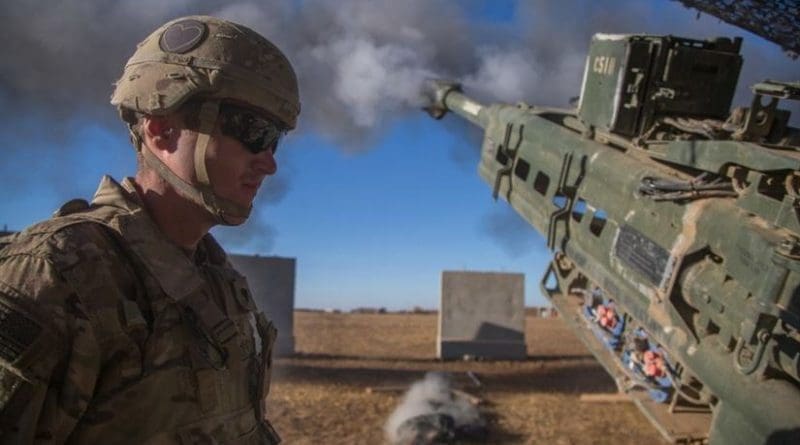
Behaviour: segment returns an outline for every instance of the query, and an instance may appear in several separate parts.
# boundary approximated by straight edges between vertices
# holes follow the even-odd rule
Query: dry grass
[[[394,392],[366,392],[367,387],[406,386],[422,378],[427,371],[438,370],[453,373],[456,384],[485,400],[485,412],[490,420],[489,443],[508,444],[592,444],[661,443],[661,437],[632,404],[581,403],[578,399],[581,393],[604,393],[616,391],[613,382],[559,319],[527,318],[528,360],[488,362],[442,362],[435,359],[437,318],[435,314],[339,314],[296,312],[295,317],[297,357],[277,359],[268,414],[287,444],[384,444],[383,425],[403,394]],[[474,388],[465,371],[475,371],[483,383],[483,388]]]

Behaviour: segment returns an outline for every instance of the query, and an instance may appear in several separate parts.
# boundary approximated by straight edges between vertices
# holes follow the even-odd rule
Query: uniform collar
[[[116,230],[126,243],[126,247],[136,255],[165,292],[178,302],[203,287],[205,282],[199,269],[183,250],[166,237],[147,213],[136,191],[132,178],[127,178],[120,184],[109,176],[103,176],[91,206],[111,208],[106,223]],[[207,235],[201,242],[207,245],[211,242],[216,245],[211,235]]]
[[[101,180],[93,198],[92,204],[100,206],[110,206],[115,207],[127,213],[133,213],[144,210],[143,204],[136,191],[133,178],[127,176],[121,184],[108,175],[104,175]]]

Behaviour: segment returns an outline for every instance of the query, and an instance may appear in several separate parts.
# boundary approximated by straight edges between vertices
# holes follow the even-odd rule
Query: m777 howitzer
[[[613,378],[621,391],[627,392],[668,441],[676,443],[707,442],[719,444],[800,443],[800,131],[788,125],[789,112],[778,108],[779,99],[800,100],[800,83],[765,82],[755,85],[752,107],[729,111],[742,62],[740,38],[703,41],[672,37],[597,34],[591,42],[578,109],[566,110],[519,105],[483,105],[467,97],[456,83],[433,81],[427,86],[428,112],[438,119],[450,110],[485,129],[478,174],[491,186],[495,197],[502,197],[545,238],[555,255],[542,281],[542,290]]]

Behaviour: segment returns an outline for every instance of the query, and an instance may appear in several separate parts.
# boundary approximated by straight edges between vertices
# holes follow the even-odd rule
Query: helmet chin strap
[[[150,150],[145,147],[141,148],[144,160],[148,166],[152,168],[182,196],[201,206],[211,214],[219,224],[231,226],[235,226],[243,224],[249,216],[252,206],[245,207],[215,194],[208,175],[206,163],[206,154],[211,134],[215,128],[219,112],[219,101],[211,100],[203,103],[200,112],[200,124],[199,133],[194,149],[194,167],[198,185],[190,184],[179,177]]]

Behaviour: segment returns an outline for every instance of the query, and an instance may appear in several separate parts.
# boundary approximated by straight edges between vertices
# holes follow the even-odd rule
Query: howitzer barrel
[[[461,85],[455,82],[443,80],[429,80],[423,85],[422,92],[427,102],[424,108],[430,115],[436,119],[440,119],[449,111],[455,112],[475,124],[485,129],[488,122],[488,116],[482,112],[486,107],[478,102],[470,98],[463,93],[461,89]]]
[[[619,46],[620,37],[602,35],[590,60],[580,106],[573,111],[523,105],[482,104],[463,94],[459,84],[440,80],[426,83],[427,113],[438,119],[451,110],[485,130],[478,173],[492,189],[494,197],[507,201],[531,226],[546,237],[548,247],[557,253],[543,283],[543,291],[624,390],[637,395],[646,388],[648,400],[637,404],[670,442],[706,440],[713,444],[800,443],[800,365],[800,219],[794,210],[800,205],[797,144],[775,139],[773,146],[740,139],[734,131],[750,128],[746,122],[736,130],[725,130],[721,112],[729,96],[722,97],[711,117],[700,113],[691,100],[660,120],[652,113],[666,106],[657,94],[628,97],[643,82],[635,71],[628,89],[608,80],[623,52],[609,52]],[[609,123],[642,99],[649,108],[634,120]],[[697,131],[700,122],[720,124],[718,132]],[[783,123],[770,129],[785,136],[797,131]],[[679,50],[694,51],[699,43],[681,40]],[[716,41],[707,44],[709,53],[729,47]],[[601,317],[610,313],[614,323]]]

